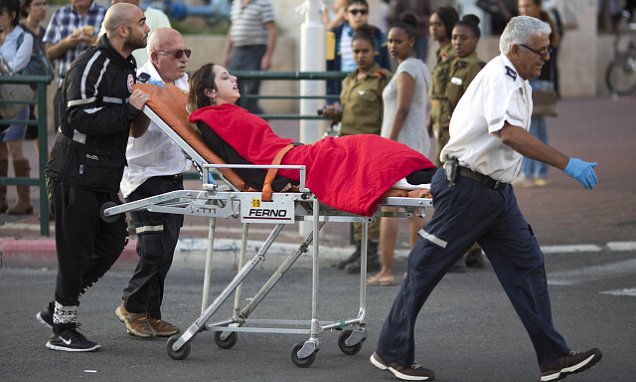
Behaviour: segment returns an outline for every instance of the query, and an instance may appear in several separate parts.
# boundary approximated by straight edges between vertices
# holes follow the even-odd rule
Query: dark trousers
[[[250,45],[246,46],[234,47],[231,54],[229,66],[229,70],[242,70],[261,71],[261,62],[267,48],[267,45]],[[260,89],[260,80],[240,80],[239,85],[242,89],[242,95],[259,95]],[[258,100],[245,98],[240,101],[240,105],[252,113],[257,114],[263,114],[262,110],[258,104]]]
[[[123,296],[126,309],[133,313],[148,313],[152,318],[161,319],[161,313],[160,309],[163,298],[165,280],[172,263],[174,253],[184,219],[183,215],[155,213],[144,211],[134,211],[131,215],[138,236],[137,249],[139,261],[127,287],[123,290]],[[172,191],[183,189],[183,176],[166,176],[152,177],[147,180],[126,198],[127,203]]]
[[[53,195],[55,212],[56,242],[58,265],[57,281],[55,295],[55,300],[61,304],[67,306],[78,305],[80,295],[106,273],[118,258],[122,252],[125,245],[127,235],[124,216],[122,214],[114,223],[105,223],[100,216],[100,209],[105,202],[121,203],[116,193],[95,192],[67,186],[55,180],[53,184]]]
[[[390,310],[379,337],[377,351],[388,359],[403,365],[411,365],[414,361],[414,327],[418,313],[434,288],[453,264],[459,260],[475,241],[479,243],[490,261],[499,280],[527,331],[535,348],[539,365],[543,366],[569,351],[565,341],[553,326],[543,255],[530,227],[519,210],[512,186],[508,185],[498,190],[490,189],[469,178],[460,177],[454,187],[449,188],[444,176],[444,169],[439,169],[433,178],[431,188],[434,204],[434,215],[421,234],[421,238],[410,253],[408,261],[408,275]]]

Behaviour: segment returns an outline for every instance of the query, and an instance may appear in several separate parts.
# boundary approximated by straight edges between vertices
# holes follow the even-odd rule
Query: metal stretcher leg
[[[212,261],[214,246],[215,234],[216,222],[216,218],[210,218],[209,226],[208,239],[208,248],[206,254],[206,258],[202,296],[201,314],[203,314],[206,308],[208,307],[209,293],[211,281]]]
[[[198,319],[180,335],[175,335],[169,338],[167,345],[168,354],[174,359],[184,359],[189,355],[190,349],[190,342],[193,337],[205,327],[206,322],[211,318],[231,294],[245,278],[256,266],[256,265],[264,260],[264,255],[269,249],[285,225],[279,224],[273,230],[263,245],[251,261],[244,265],[226,288],[217,297],[210,306],[208,306],[199,319]]]

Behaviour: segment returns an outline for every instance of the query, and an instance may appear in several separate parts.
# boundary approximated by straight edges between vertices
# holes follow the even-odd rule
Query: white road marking
[[[618,275],[629,274],[636,271],[636,259],[629,260],[601,265],[585,267],[567,271],[548,273],[548,285],[558,285],[569,286],[597,280],[604,279],[610,276],[614,277]]]
[[[607,294],[615,296],[627,296],[636,297],[636,288],[623,288],[625,289],[621,289],[605,291],[599,292],[602,294]]]

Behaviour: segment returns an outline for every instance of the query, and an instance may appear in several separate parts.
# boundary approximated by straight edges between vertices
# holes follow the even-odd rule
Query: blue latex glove
[[[570,158],[567,166],[563,171],[568,175],[578,181],[587,189],[592,189],[596,185],[598,181],[597,177],[593,168],[597,166],[597,162],[586,162],[580,159],[576,158]]]

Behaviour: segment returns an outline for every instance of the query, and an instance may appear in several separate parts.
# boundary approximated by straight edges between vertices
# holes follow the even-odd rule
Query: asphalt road
[[[357,355],[344,355],[337,347],[337,333],[327,332],[320,335],[321,347],[312,366],[298,368],[289,360],[292,344],[308,339],[307,335],[239,333],[237,345],[227,350],[216,347],[212,332],[200,332],[192,342],[192,351],[185,360],[177,361],[167,356],[165,339],[142,340],[128,335],[113,313],[132,269],[111,271],[82,299],[79,314],[83,333],[102,344],[101,351],[94,353],[67,353],[48,350],[44,345],[50,332],[36,321],[34,314],[52,298],[56,272],[50,269],[17,269],[4,267],[0,272],[0,381],[171,381],[194,380],[229,381],[395,381],[391,374],[376,369],[367,361],[377,342],[377,334],[386,313],[399,287],[373,287],[368,290],[368,323],[369,337]],[[448,274],[425,305],[417,325],[416,360],[437,372],[437,381],[539,381],[539,372],[531,342],[491,270],[472,270],[464,274]],[[555,324],[575,351],[597,346],[603,350],[604,356],[600,363],[586,372],[568,377],[568,381],[591,382],[601,381],[630,382],[635,380],[636,336],[633,317],[636,310],[636,252],[619,252],[552,254],[546,255]],[[310,315],[311,270],[304,265],[292,269],[257,308],[250,318],[308,319]],[[168,275],[163,318],[186,328],[199,316],[203,271],[190,267],[177,267]],[[335,320],[356,316],[358,309],[358,278],[339,271],[328,263],[320,267],[320,320]],[[243,297],[252,296],[280,258],[269,258],[246,281]],[[212,292],[217,294],[229,281],[233,271],[229,262],[219,262],[214,270]],[[213,321],[230,318],[230,306],[226,304]],[[398,259],[397,272],[404,271],[404,259]]]

